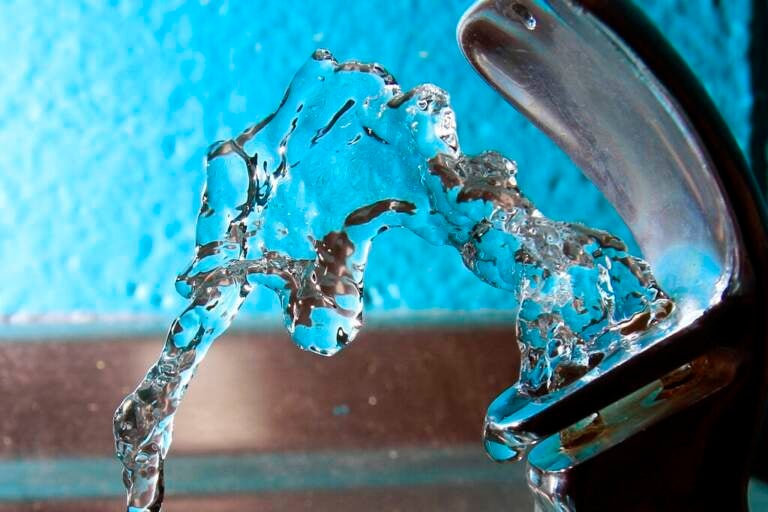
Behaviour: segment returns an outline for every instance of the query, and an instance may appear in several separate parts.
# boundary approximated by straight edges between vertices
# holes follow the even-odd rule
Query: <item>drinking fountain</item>
[[[506,392],[493,403],[486,418],[486,434],[510,461],[527,457],[527,479],[540,510],[747,510],[748,469],[763,410],[766,386],[766,216],[763,200],[730,133],[700,85],[653,25],[630,2],[591,0],[481,0],[466,12],[458,27],[458,41],[468,61],[491,86],[556,142],[601,190],[626,222],[661,284],[678,303],[671,321],[650,328],[630,347],[607,357],[579,380],[551,394],[532,399]]]
[[[761,196],[733,139],[701,87],[659,33],[630,2],[621,0],[479,0],[466,12],[458,27],[458,43],[475,70],[563,149],[614,205],[629,227],[663,288],[675,302],[673,313],[658,323],[648,323],[581,374],[548,393],[521,395],[513,387],[493,401],[482,424],[485,404],[519,374],[520,360],[510,316],[469,321],[454,311],[416,325],[397,320],[375,324],[342,356],[323,360],[290,347],[286,336],[265,327],[229,332],[203,364],[176,424],[173,453],[168,462],[168,498],[163,510],[222,512],[268,508],[284,510],[530,510],[531,493],[537,510],[746,510],[748,469],[764,408],[766,384],[766,212]],[[50,327],[49,340],[33,322],[31,339],[11,339],[0,346],[0,387],[10,408],[0,422],[0,510],[112,510],[123,506],[119,463],[114,459],[109,414],[157,354],[157,333],[125,324],[106,324],[103,332],[67,334]],[[492,459],[520,464],[495,464],[484,458],[480,434]],[[358,226],[363,211],[357,210],[344,223]],[[387,211],[408,214],[399,202],[391,202]],[[365,137],[388,136],[367,126]],[[450,87],[454,98],[473,91]],[[386,106],[395,111],[413,97]]]

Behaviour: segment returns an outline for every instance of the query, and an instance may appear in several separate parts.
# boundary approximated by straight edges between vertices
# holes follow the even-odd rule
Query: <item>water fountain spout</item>
[[[505,98],[548,134],[603,192],[628,224],[660,283],[677,302],[675,323],[648,329],[631,348],[607,357],[573,384],[537,400],[521,400],[513,394],[500,397],[490,411],[485,425],[498,450],[510,450],[510,459],[528,454],[528,480],[543,510],[746,510],[747,465],[760,421],[766,386],[767,239],[765,206],[734,141],[699,84],[658,33],[629,2],[589,0],[480,0],[466,12],[458,28],[459,44],[472,66]]]

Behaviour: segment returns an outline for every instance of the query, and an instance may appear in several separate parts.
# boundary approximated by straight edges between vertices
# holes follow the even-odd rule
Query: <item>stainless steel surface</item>
[[[433,486],[421,488],[377,489],[346,490],[341,492],[311,491],[296,493],[265,493],[258,495],[207,496],[203,497],[170,496],[163,510],[169,512],[326,512],[353,511],[380,512],[432,511],[451,512],[531,512],[532,505],[526,495],[524,478],[504,484],[469,486]],[[101,512],[121,510],[125,505],[122,499],[102,500],[75,500],[55,502],[44,501],[0,505],[0,512]]]
[[[169,511],[292,510],[439,510],[456,511],[531,510],[522,468],[502,467],[484,458],[478,436],[486,404],[517,375],[518,359],[513,332],[507,328],[410,329],[369,329],[345,352],[330,360],[297,350],[283,332],[255,334],[236,333],[224,336],[201,369],[180,412],[168,475],[172,489],[165,505]],[[158,350],[159,337],[0,343],[0,434],[0,511],[116,510],[125,504],[111,434],[111,410]]]

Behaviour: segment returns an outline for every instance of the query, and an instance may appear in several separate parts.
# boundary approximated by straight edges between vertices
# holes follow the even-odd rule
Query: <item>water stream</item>
[[[354,340],[363,324],[364,273],[371,244],[377,235],[391,228],[407,228],[431,243],[452,246],[460,253],[466,267],[484,282],[509,292],[518,310],[517,336],[522,356],[521,375],[514,392],[532,398],[550,393],[578,379],[608,354],[619,349],[671,311],[672,305],[644,261],[629,254],[624,243],[607,232],[546,218],[518,188],[516,163],[493,151],[474,156],[461,153],[448,93],[433,85],[422,85],[404,93],[391,75],[379,65],[336,61],[328,51],[320,50],[298,71],[277,110],[233,139],[213,144],[206,159],[207,180],[197,224],[195,259],[177,281],[177,290],[190,300],[187,308],[172,323],[161,356],[132,394],[127,396],[114,414],[116,453],[123,464],[129,512],[160,510],[163,491],[163,464],[171,444],[173,417],[196,370],[214,340],[226,330],[254,286],[271,288],[280,298],[286,327],[298,347],[329,357]],[[414,260],[412,272],[418,272],[419,262]]]

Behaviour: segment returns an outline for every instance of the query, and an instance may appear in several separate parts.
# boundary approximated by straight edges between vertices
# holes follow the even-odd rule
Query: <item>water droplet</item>
[[[535,30],[537,26],[537,20],[526,5],[520,2],[505,0],[501,0],[501,12],[506,16],[513,19],[519,20],[524,27],[529,30]]]
[[[334,416],[345,416],[349,414],[350,412],[350,407],[346,404],[341,404],[334,407],[332,412]]]

